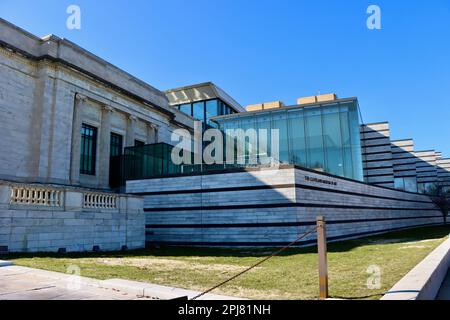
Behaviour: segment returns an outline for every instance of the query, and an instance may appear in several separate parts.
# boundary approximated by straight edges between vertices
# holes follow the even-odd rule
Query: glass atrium
[[[359,114],[358,103],[356,99],[344,99],[331,102],[306,106],[298,106],[245,113],[241,113],[231,116],[218,117],[213,119],[223,132],[232,129],[266,129],[269,135],[272,129],[279,129],[279,157],[278,162],[285,164],[293,164],[356,180],[363,181],[363,174],[361,148]],[[266,154],[247,145],[246,155],[250,156],[250,152],[269,157],[271,150],[269,142]],[[272,141],[269,136],[266,141]]]
[[[266,129],[269,136],[272,129],[279,129],[279,158],[276,163],[296,165],[356,180],[363,181],[363,174],[360,135],[360,128],[358,103],[356,99],[342,99],[336,101],[305,106],[286,107],[255,112],[238,113],[226,116],[208,117],[208,115],[221,112],[220,100],[213,100],[190,104],[180,108],[186,108],[194,113],[198,109],[198,118],[204,117],[212,127],[216,127],[223,131],[226,143],[230,141],[225,132],[231,129]],[[125,152],[125,173],[126,179],[138,179],[175,174],[253,166],[249,163],[222,164],[210,165],[173,165],[170,156],[173,146],[165,144],[157,144],[140,147],[127,148]],[[246,156],[248,160],[253,156],[271,158],[271,146],[269,142],[267,149],[262,151],[250,146],[248,142],[244,141]],[[266,141],[272,141],[270,135]],[[235,145],[240,142],[234,140]]]

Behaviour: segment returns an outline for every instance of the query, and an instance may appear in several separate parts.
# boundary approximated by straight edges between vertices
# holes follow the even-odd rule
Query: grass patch
[[[62,255],[54,254],[14,254],[4,257],[18,265],[60,272],[66,272],[69,265],[76,265],[80,267],[83,276],[101,279],[121,278],[196,290],[204,290],[226,279],[257,262],[262,258],[271,253],[272,249],[228,249],[206,248],[163,247],[127,252],[103,253],[82,253]],[[378,299],[382,293],[388,290],[408,272],[449,236],[450,226],[439,226],[407,230],[355,240],[346,241],[329,244],[328,249],[330,293],[332,297]],[[218,289],[214,293],[257,299],[318,299],[318,276],[316,247],[289,250]],[[381,288],[374,290],[368,289],[366,284],[369,276],[366,269],[374,264],[381,269]]]

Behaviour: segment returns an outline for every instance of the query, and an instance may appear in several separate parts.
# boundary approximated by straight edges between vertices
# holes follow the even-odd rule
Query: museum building
[[[289,243],[315,222],[316,215],[325,215],[329,223],[329,241],[411,227],[441,223],[442,215],[425,192],[437,187],[450,188],[450,161],[436,151],[415,151],[412,140],[391,140],[389,123],[361,123],[358,98],[339,98],[334,94],[298,98],[293,106],[279,101],[252,105],[245,108],[218,86],[210,82],[161,91],[138,79],[71,42],[52,35],[39,38],[0,18],[0,199],[0,252],[127,250],[154,244],[222,246],[268,246]],[[225,133],[230,129],[277,129],[279,133],[279,156],[269,164],[175,165],[171,158],[174,140],[182,128],[185,134],[193,134],[196,120],[202,122],[202,131],[217,127]],[[264,156],[271,151],[247,144],[246,155]],[[300,244],[314,243],[312,236]]]

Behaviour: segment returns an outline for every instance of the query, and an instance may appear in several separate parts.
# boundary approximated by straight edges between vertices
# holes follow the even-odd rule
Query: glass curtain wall
[[[235,156],[233,164],[213,165],[185,165],[179,166],[173,165],[170,156],[173,147],[165,144],[149,145],[125,149],[125,173],[128,179],[142,178],[162,175],[251,166],[256,157],[256,164],[265,164],[263,159],[283,164],[293,164],[356,180],[363,181],[362,157],[361,153],[359,113],[357,100],[346,100],[314,106],[303,107],[299,106],[269,110],[250,114],[241,113],[231,117],[214,118],[214,126],[225,132],[229,130],[243,130],[232,140],[225,134],[224,159],[228,147],[233,148]],[[179,106],[200,116],[203,110],[205,119],[221,113],[221,100],[211,100],[193,104]],[[237,158],[237,144],[244,146],[245,154]],[[254,136],[244,133],[249,129],[255,129]],[[280,150],[278,156],[273,154],[276,149]],[[278,140],[276,134],[271,130],[278,130]],[[402,181],[406,187],[409,181]]]
[[[395,187],[397,189],[410,192],[418,192],[417,180],[416,177],[398,177],[394,179]]]
[[[261,150],[256,146],[249,146],[247,140],[245,141],[246,149],[246,158],[250,157],[250,152],[260,157],[266,155],[272,156],[271,135],[271,129],[277,129],[279,133],[279,162],[287,164],[294,164],[356,180],[363,181],[363,174],[359,124],[359,114],[357,100],[346,102],[339,102],[309,107],[300,107],[284,108],[265,112],[253,113],[249,115],[240,114],[235,117],[215,119],[222,131],[229,129],[267,129],[267,137],[259,137],[259,139],[267,139],[267,150]]]
[[[225,103],[219,99],[210,99],[212,100],[201,101],[193,103],[183,104],[176,106],[180,111],[195,118],[196,119],[201,121],[205,124],[204,129],[214,127],[215,123],[213,123],[210,119],[217,116],[232,114],[236,112],[229,106]]]

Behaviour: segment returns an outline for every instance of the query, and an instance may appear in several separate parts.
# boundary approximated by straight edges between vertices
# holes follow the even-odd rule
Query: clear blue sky
[[[67,38],[161,90],[199,82],[214,81],[243,105],[259,102],[279,100],[292,105],[299,96],[335,92],[341,97],[358,96],[364,122],[390,121],[393,139],[415,138],[416,150],[433,148],[450,157],[449,128],[450,104],[450,0],[411,1],[373,0],[277,0],[166,0],[162,1],[48,0],[0,0],[0,16],[39,36],[51,33]],[[366,29],[366,9],[371,4],[379,5],[382,11],[382,31],[373,31]],[[80,5],[82,13],[82,30],[68,30],[66,26],[66,8],[71,4]]]

